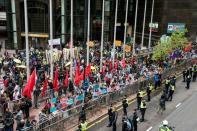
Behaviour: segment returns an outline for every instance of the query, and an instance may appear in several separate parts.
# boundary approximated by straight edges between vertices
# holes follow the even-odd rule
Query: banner
[[[60,43],[60,38],[56,39],[48,40],[49,45],[60,45],[61,41]]]
[[[117,47],[122,45],[122,42],[118,40],[115,41],[115,46]]]
[[[131,52],[131,46],[127,45],[125,45],[125,52]]]
[[[178,30],[182,32],[185,30],[185,24],[183,23],[168,23],[167,33],[172,33]]]

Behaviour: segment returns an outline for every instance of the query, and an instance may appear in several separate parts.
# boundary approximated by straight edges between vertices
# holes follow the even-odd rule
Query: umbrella
[[[26,68],[26,66],[24,65],[19,65],[15,67],[19,68]]]
[[[18,64],[21,64],[21,60],[17,59],[14,59],[13,61]]]

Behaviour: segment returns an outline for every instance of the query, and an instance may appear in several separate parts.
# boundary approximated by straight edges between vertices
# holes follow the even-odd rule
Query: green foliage
[[[177,31],[173,33],[172,34],[169,38],[168,36],[165,40],[159,40],[157,43],[157,44],[154,49],[152,57],[152,60],[164,60],[169,53],[174,51],[178,49],[183,49],[186,45],[188,43],[188,39],[185,37],[185,33],[187,32],[186,30],[183,32]]]

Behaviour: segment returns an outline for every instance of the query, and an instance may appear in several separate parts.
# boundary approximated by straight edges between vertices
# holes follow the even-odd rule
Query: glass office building
[[[194,12],[196,12],[196,5],[195,0],[192,2],[188,1],[186,2],[188,6],[184,6],[185,10],[181,12],[186,14],[187,18],[188,19],[184,19],[182,14],[178,12],[180,7],[185,2],[178,0],[175,2],[168,0],[155,0],[154,17],[153,22],[158,24],[158,28],[153,34],[153,40],[160,39],[156,37],[167,32],[167,22],[182,22],[186,24],[189,30],[194,33],[193,28],[196,29],[195,17],[197,18]],[[6,25],[4,32],[6,39],[6,47],[9,48],[21,49],[25,47],[24,30],[25,32],[24,13],[24,0],[0,0],[0,11],[6,14],[6,20],[0,22],[0,24]],[[50,23],[49,22],[49,0],[27,0],[28,16],[29,40],[30,46],[35,47],[47,47],[48,43],[50,29],[49,28]],[[70,0],[53,0],[53,6],[52,8],[53,12],[53,38],[61,38],[62,46],[69,42],[70,34]],[[87,28],[88,0],[74,0],[74,7],[73,11],[74,17],[74,44],[84,44],[87,38]],[[102,15],[102,0],[91,0],[91,4],[90,33],[90,40],[95,40],[100,41],[101,37]],[[115,10],[115,4],[116,0],[105,0],[105,14],[104,37],[104,41],[113,41],[114,28]],[[117,40],[123,41],[124,29],[125,14],[126,0],[119,0],[118,7],[117,32]],[[144,5],[144,0],[139,0],[138,16],[137,23],[137,43],[141,43],[141,34],[143,25]],[[128,30],[127,32],[131,37],[133,33],[133,29],[135,14],[135,8],[136,0],[129,0],[128,17]],[[145,45],[147,44],[149,31],[149,27],[151,12],[152,0],[148,0],[147,7],[145,30]],[[175,4],[180,5],[175,7]],[[2,32],[0,27],[0,33]]]

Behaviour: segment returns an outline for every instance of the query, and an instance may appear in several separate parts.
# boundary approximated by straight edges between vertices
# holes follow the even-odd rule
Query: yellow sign
[[[131,52],[131,46],[127,45],[125,45],[125,52]]]
[[[90,46],[88,47],[93,47],[94,46],[94,42],[93,41],[89,41],[88,45]]]
[[[118,40],[115,41],[115,46],[121,46],[122,42]]]

